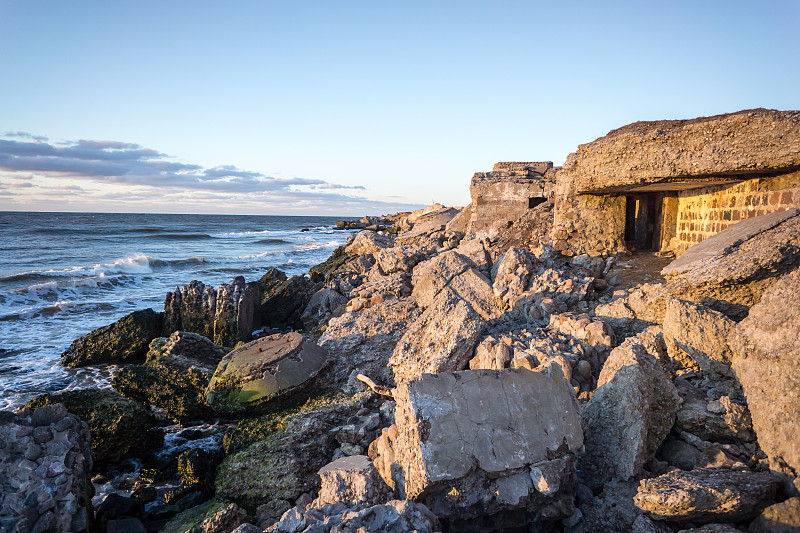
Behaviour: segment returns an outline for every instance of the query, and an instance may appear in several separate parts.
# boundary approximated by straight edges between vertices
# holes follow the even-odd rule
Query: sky
[[[0,210],[365,216],[413,209],[435,202],[461,207],[469,202],[469,181],[474,172],[490,170],[496,161],[552,161],[558,166],[579,146],[633,121],[690,118],[759,107],[787,110],[800,107],[800,0],[629,2],[567,1],[424,2],[188,1],[0,0]]]

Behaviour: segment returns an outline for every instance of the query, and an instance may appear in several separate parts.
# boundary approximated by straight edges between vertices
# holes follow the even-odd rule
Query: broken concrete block
[[[569,515],[573,512],[572,493],[576,483],[574,467],[575,456],[584,442],[573,391],[556,365],[545,372],[531,372],[525,369],[477,370],[423,376],[419,381],[402,383],[393,391],[397,404],[395,437],[390,438],[395,461],[390,469],[382,468],[381,475],[394,475],[393,481],[400,497],[415,499],[424,503],[439,516],[461,519],[517,508],[525,508],[533,512],[548,507],[548,513]]]
[[[362,455],[343,457],[326,465],[318,472],[321,482],[318,498],[310,506],[316,508],[332,503],[340,502],[350,505],[374,505],[388,501],[391,491],[376,469],[369,457]]]

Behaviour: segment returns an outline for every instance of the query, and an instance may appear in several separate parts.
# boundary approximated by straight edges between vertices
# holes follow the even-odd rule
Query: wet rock
[[[153,414],[149,412],[140,404],[124,397],[109,389],[85,389],[68,391],[62,393],[41,395],[28,403],[26,407],[33,408],[60,403],[64,404],[68,411],[87,423],[92,436],[91,443],[92,457],[95,463],[103,463],[128,457],[139,456],[148,450],[159,447],[163,442],[163,430],[157,427],[158,422]]]
[[[319,374],[329,363],[327,351],[298,333],[286,333],[260,338],[230,352],[220,362],[206,390],[206,400],[216,411],[229,414],[251,414],[280,409],[282,404],[310,388]]]
[[[713,522],[718,520],[731,521],[751,518],[773,502],[776,494],[781,486],[781,481],[771,474],[727,469],[697,469],[687,472],[678,470],[669,472],[661,476],[641,481],[634,502],[638,508],[648,513],[652,518],[661,520]]]
[[[397,495],[422,501],[439,516],[461,519],[518,508],[526,508],[534,513],[548,507],[545,518],[558,518],[572,513],[572,491],[576,484],[573,454],[579,450],[583,442],[579,418],[570,388],[556,366],[548,373],[535,373],[522,369],[509,369],[501,371],[482,370],[426,375],[418,381],[401,383],[394,391],[396,403],[396,435],[390,439],[394,462],[387,471],[387,462],[379,458],[375,463],[384,479],[394,484]]]
[[[730,346],[736,354],[733,361],[733,367],[746,395],[753,424],[761,448],[771,458],[785,463],[796,472],[800,472],[800,421],[796,415],[800,406],[800,390],[797,386],[800,376],[800,297],[800,269],[781,277],[778,282],[765,292],[759,304],[752,308],[748,317],[738,324],[729,340]]]
[[[124,518],[142,518],[144,515],[144,504],[137,498],[128,497],[115,493],[111,493],[104,497],[95,510],[96,521],[100,531],[105,531],[111,521],[115,521]],[[115,524],[118,530],[123,531],[125,526],[124,524]],[[128,527],[134,527],[136,526],[128,523]]]
[[[339,317],[331,319],[325,332],[319,341],[319,345],[335,356],[330,368],[321,379],[322,384],[329,387],[342,388],[349,392],[364,389],[364,385],[355,379],[355,375],[359,373],[364,374],[380,383],[390,385],[394,384],[394,376],[387,364],[398,342],[402,337],[410,324],[420,315],[420,311],[410,302],[393,299],[353,312],[348,312]]]
[[[359,505],[373,505],[386,502],[391,491],[379,474],[369,457],[362,455],[356,455],[348,457],[343,457],[324,466],[319,472],[321,486],[318,497],[310,506],[318,508],[331,503],[341,502],[350,506]]]
[[[634,336],[612,351],[600,374],[597,387],[583,412],[583,424],[587,450],[581,459],[581,467],[586,470],[591,485],[595,487],[612,478],[624,481],[641,474],[644,464],[654,457],[654,453],[672,427],[681,401],[671,380],[642,340]]]
[[[164,317],[162,313],[157,313],[150,309],[144,309],[127,315],[112,324],[93,331],[73,341],[70,346],[61,356],[61,365],[72,367],[110,363],[119,363],[144,359],[149,343],[161,333]]]
[[[330,281],[334,277],[337,270],[347,263],[350,259],[345,250],[345,246],[340,246],[335,250],[327,260],[309,269],[309,276],[311,280],[318,283]],[[284,274],[283,282],[286,279]]]
[[[787,499],[783,502],[771,505],[764,510],[750,525],[748,531],[751,533],[795,533],[800,531],[800,497],[795,497]]]
[[[334,289],[326,287],[318,291],[313,295],[305,309],[301,315],[301,319],[304,329],[310,331],[314,331],[325,325],[331,318],[342,315],[345,312],[348,298],[344,296]]]
[[[215,484],[217,497],[232,501],[244,506],[253,507],[275,500],[294,500],[302,494],[318,487],[317,471],[331,460],[335,446],[335,438],[329,433],[332,428],[342,424],[359,409],[370,393],[361,393],[350,396],[332,398],[285,417],[252,437],[259,440],[250,445],[243,439],[244,448],[227,456],[218,468]]]
[[[392,368],[396,382],[418,379],[425,373],[435,373],[454,370],[460,370],[466,367],[479,338],[481,330],[480,316],[471,305],[450,292],[442,292],[432,303],[410,326],[398,343],[388,363]]]
[[[210,501],[189,509],[177,515],[168,522],[160,532],[165,533],[229,533],[241,524],[247,521],[247,513],[235,504],[227,503],[217,500]]]
[[[368,507],[362,506],[351,508],[341,504],[328,504],[319,509],[303,510],[297,506],[283,514],[280,521],[266,530],[272,533],[309,533],[328,530],[333,531],[379,531],[387,533],[404,533],[408,532],[429,533],[442,530],[435,515],[424,505],[410,501],[391,500],[385,504]]]
[[[89,474],[92,466],[88,428],[60,404],[38,408],[32,412],[26,409],[17,414],[4,410],[0,424],[0,477],[0,527],[5,531],[77,531],[84,531],[90,526],[91,512],[91,486]],[[34,432],[47,430],[51,437],[46,443],[34,444]],[[59,424],[66,419],[70,424]],[[29,431],[34,424],[33,432]]]
[[[315,294],[322,288],[322,284],[313,281],[305,276],[293,276],[287,280],[276,284],[270,278],[269,283],[264,283],[264,278],[258,283],[262,284],[261,319],[263,324],[273,328],[284,329],[288,328],[297,329],[303,329],[302,314]]]
[[[198,485],[205,493],[213,495],[214,489],[214,479],[217,467],[221,460],[221,455],[217,453],[200,448],[193,448],[180,454],[177,461],[178,467],[178,471],[183,481],[184,485],[188,486],[193,485]]]
[[[374,255],[381,250],[391,247],[394,239],[391,235],[378,233],[373,231],[363,230],[357,234],[353,242],[345,247],[345,251],[349,256],[368,255]]]
[[[724,315],[698,304],[669,297],[666,301],[666,311],[663,323],[664,335],[669,357],[676,362],[678,368],[698,369],[710,377],[734,377],[730,364],[732,355],[726,341],[736,323]]]

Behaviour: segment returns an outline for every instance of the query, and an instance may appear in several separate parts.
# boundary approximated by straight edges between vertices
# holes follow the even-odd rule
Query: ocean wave
[[[103,263],[87,266],[78,266],[61,269],[38,270],[8,275],[0,277],[0,281],[20,281],[33,280],[52,277],[75,276],[83,275],[88,276],[108,274],[119,274],[124,273],[135,274],[152,273],[151,261],[156,261],[143,254],[135,254],[115,260],[109,263]]]
[[[143,238],[149,238],[171,240],[190,240],[211,239],[215,238],[210,235],[203,233],[202,234],[194,233],[164,233],[162,234],[153,234],[144,236]]]
[[[19,319],[27,319],[35,315],[42,315],[49,316],[64,311],[71,311],[75,310],[84,311],[90,310],[109,311],[115,311],[119,306],[120,302],[126,302],[130,300],[129,298],[120,298],[120,299],[97,301],[84,301],[66,300],[54,302],[43,302],[37,305],[14,309],[0,309],[0,322]]]
[[[166,228],[158,227],[143,227],[139,228],[133,228],[121,230],[124,232],[127,233],[151,233],[164,232]]]
[[[277,238],[265,238],[267,239],[262,239],[255,241],[256,243],[263,244],[290,244],[290,241],[287,241],[283,239]]]
[[[255,230],[253,231],[227,232],[224,233],[212,234],[212,237],[219,238],[231,238],[252,236],[261,235],[266,235],[278,233],[278,231],[274,230]]]

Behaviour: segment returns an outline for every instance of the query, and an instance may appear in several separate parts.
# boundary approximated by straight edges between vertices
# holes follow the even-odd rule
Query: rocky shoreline
[[[502,163],[472,179],[472,204],[460,209],[435,204],[423,210],[339,223],[341,229],[362,229],[307,275],[290,277],[272,268],[255,282],[239,278],[215,288],[194,280],[166,295],[163,311],[141,310],[77,339],[62,356],[63,366],[120,365],[108,389],[73,390],[38,397],[17,413],[0,411],[0,530],[16,532],[71,531],[260,532],[404,531],[725,532],[800,531],[800,345],[800,113],[756,110],[689,121],[635,123],[579,148],[561,169],[549,163]]]

